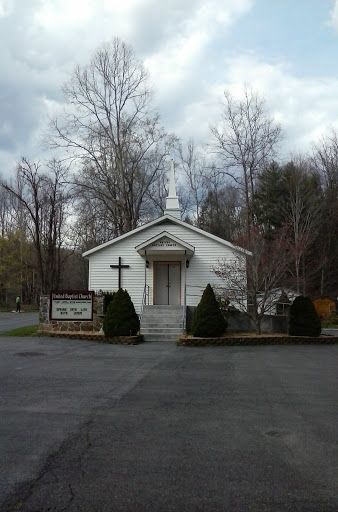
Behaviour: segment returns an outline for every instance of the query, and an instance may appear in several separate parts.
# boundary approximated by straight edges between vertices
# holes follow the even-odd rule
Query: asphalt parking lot
[[[157,342],[134,346],[105,345],[95,342],[48,338],[9,338],[0,336],[0,511],[44,512],[49,511],[171,511],[338,512],[337,389],[338,345],[314,346],[228,347],[190,348]]]
[[[0,312],[0,334],[7,331],[21,327],[24,327],[32,325],[37,325],[39,321],[37,316],[39,316],[37,312],[29,313],[24,312],[20,313],[12,312],[6,313]]]

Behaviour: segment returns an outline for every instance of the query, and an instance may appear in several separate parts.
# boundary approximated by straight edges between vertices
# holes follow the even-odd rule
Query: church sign
[[[175,240],[168,238],[162,238],[157,240],[156,240],[149,245],[149,249],[152,250],[152,249],[157,250],[173,250],[178,249],[176,250],[182,249],[182,246],[178,244]]]
[[[166,249],[171,248],[175,248],[177,247],[177,243],[174,241],[168,238],[163,238],[161,239],[156,241],[152,243],[151,242],[151,247],[161,248]]]
[[[93,303],[94,291],[52,291],[50,298],[50,320],[67,321],[93,321]]]

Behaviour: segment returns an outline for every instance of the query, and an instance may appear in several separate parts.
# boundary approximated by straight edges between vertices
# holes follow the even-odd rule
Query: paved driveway
[[[326,328],[322,329],[322,334],[324,334],[332,336],[338,337],[338,329],[331,329]]]
[[[7,313],[0,312],[0,334],[3,332],[21,327],[24,327],[38,324],[39,320],[38,319],[38,313],[17,313],[13,312]]]
[[[166,511],[293,512],[338,512],[337,434],[337,370],[338,346],[298,346],[186,348],[164,343],[151,343],[135,346],[104,345],[94,342],[47,338],[0,338],[0,512],[18,510],[28,512],[66,511],[91,512],[101,511],[158,512]]]

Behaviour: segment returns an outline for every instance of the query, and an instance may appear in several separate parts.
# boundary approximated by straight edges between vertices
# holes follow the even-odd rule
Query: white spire
[[[169,192],[168,197],[172,198],[173,197],[177,197],[176,193],[175,180],[174,163],[172,159],[171,161],[170,171],[169,178]]]
[[[178,198],[176,194],[175,178],[174,167],[174,163],[171,159],[171,163],[169,179],[169,191],[168,196],[166,200],[166,208],[164,213],[175,217],[181,220],[181,213]]]

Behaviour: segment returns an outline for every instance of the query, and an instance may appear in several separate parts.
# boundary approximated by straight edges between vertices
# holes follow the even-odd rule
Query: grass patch
[[[12,330],[3,332],[2,335],[5,336],[36,336],[40,333],[38,331],[39,329],[39,325],[31,325],[33,326],[29,326],[17,328]]]
[[[338,329],[338,314],[332,314],[327,318],[322,318],[321,321],[321,327],[323,328],[327,328]]]
[[[338,321],[336,320],[333,321],[329,320],[322,320],[321,325],[322,328],[334,329],[338,329]]]

